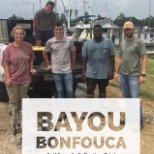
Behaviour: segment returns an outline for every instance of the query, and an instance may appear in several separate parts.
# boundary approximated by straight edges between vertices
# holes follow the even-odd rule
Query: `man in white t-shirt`
[[[72,98],[73,96],[73,80],[72,71],[74,67],[75,63],[75,54],[73,41],[65,37],[64,36],[64,28],[61,22],[57,22],[54,27],[54,29],[55,37],[52,38],[48,40],[45,46],[45,51],[44,49],[43,56],[45,61],[47,65],[47,69],[52,69],[53,76],[57,92],[57,97],[60,98],[64,98],[64,90],[67,90],[66,91],[66,97],[68,98]],[[51,62],[50,64],[49,59],[47,55],[48,52],[51,52]],[[67,89],[64,89],[64,84],[66,88]]]

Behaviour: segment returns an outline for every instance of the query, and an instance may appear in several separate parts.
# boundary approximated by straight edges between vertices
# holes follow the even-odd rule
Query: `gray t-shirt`
[[[114,56],[115,52],[115,49],[113,44],[111,40],[103,38],[103,41],[99,43],[95,43],[94,40],[90,39],[92,40],[87,41],[82,52],[82,56],[86,58],[87,58],[87,62],[86,77],[97,79],[108,79],[109,67],[109,57]]]
[[[37,20],[37,29],[40,30],[48,30],[52,29],[53,24],[56,20],[56,14],[53,12],[49,14],[46,14],[44,10],[45,9],[40,9],[42,10],[37,11],[34,18]]]
[[[73,41],[65,37],[61,40],[60,41],[58,40],[54,37],[54,38],[49,39],[46,44],[45,47],[45,52],[51,52],[52,71],[54,73],[68,73],[72,71],[71,68],[71,52],[75,51],[74,50],[74,45]]]
[[[125,74],[126,75],[132,76],[136,76],[140,75],[141,69],[141,65],[140,60],[142,56],[146,54],[146,49],[144,44],[140,39],[136,38],[133,40],[126,40],[128,39],[122,40],[122,41],[120,45],[119,56],[123,57],[122,58],[121,67],[121,72]]]

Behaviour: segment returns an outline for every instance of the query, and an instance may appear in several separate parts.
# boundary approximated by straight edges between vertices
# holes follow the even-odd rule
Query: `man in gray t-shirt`
[[[64,28],[62,24],[63,23],[58,22],[56,23],[55,24],[54,29],[55,37],[52,38],[48,40],[45,46],[45,50],[43,52],[44,59],[47,65],[47,69],[52,69],[52,73],[56,88],[57,92],[57,97],[60,98],[64,98],[64,91],[66,91],[66,97],[68,98],[72,98],[73,96],[73,80],[72,71],[74,67],[75,63],[75,54],[73,41],[65,37],[64,38],[63,32],[64,34]],[[48,52],[52,53],[51,54],[51,64],[47,55]],[[64,87],[65,84],[65,89]]]
[[[114,66],[114,57],[115,51],[114,46],[111,40],[107,39],[106,39],[102,37],[103,31],[102,27],[99,25],[95,25],[93,29],[94,35],[94,39],[92,39],[86,42],[84,49],[82,53],[83,60],[82,71],[82,78],[87,84],[87,97],[92,98],[94,97],[94,91],[96,87],[97,83],[98,84],[99,92],[99,97],[101,98],[105,98],[106,96],[106,88],[108,85],[108,80],[113,78]]]
[[[126,98],[139,98],[139,85],[143,83],[144,83],[146,74],[146,60],[147,62],[146,49],[144,43],[139,39],[134,36],[134,24],[130,21],[128,21],[124,23],[123,30],[126,36],[126,39],[121,42],[120,46],[118,62],[115,74],[115,80],[118,81],[118,74],[120,70],[120,79],[123,96]],[[141,59],[142,61],[142,66],[141,63]]]
[[[119,79],[119,77],[118,73],[120,72],[120,81],[122,93],[124,98],[139,98],[140,87],[140,83],[141,84],[145,82],[146,72],[146,61],[147,63],[146,49],[144,43],[139,39],[134,36],[134,29],[135,31],[134,24],[130,21],[128,21],[124,23],[123,30],[126,37],[126,39],[122,40],[121,44],[120,45],[119,57],[118,58],[117,66],[115,74],[115,79],[118,83]],[[142,126],[142,105],[141,107],[140,120]],[[141,66],[141,62],[142,60],[142,64]]]
[[[42,9],[36,12],[33,22],[33,35],[35,36],[36,42],[36,46],[45,45],[46,41],[54,36],[53,29],[53,27],[56,21],[56,15],[53,11],[54,7],[54,3],[52,1],[48,1],[45,7],[45,8]]]

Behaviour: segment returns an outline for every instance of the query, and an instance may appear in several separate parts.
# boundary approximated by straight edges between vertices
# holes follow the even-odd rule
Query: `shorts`
[[[35,37],[36,40],[39,40],[44,43],[42,44],[45,45],[45,44],[47,41],[47,40],[52,38],[53,36],[54,38],[54,34],[53,30],[36,30]]]
[[[104,94],[106,94],[106,87],[108,86],[109,82],[109,80],[107,79],[98,79],[86,78],[87,90],[87,94],[94,94],[95,89],[97,84],[98,84],[99,93]]]
[[[107,79],[95,79],[86,77],[86,81],[87,85],[94,86],[96,86],[98,83],[98,87],[99,86],[107,87],[109,83],[109,80]]]

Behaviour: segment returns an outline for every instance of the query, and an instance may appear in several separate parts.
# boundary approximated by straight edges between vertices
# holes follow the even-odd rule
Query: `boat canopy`
[[[78,17],[79,18],[87,18],[96,17],[96,15],[86,15]]]

